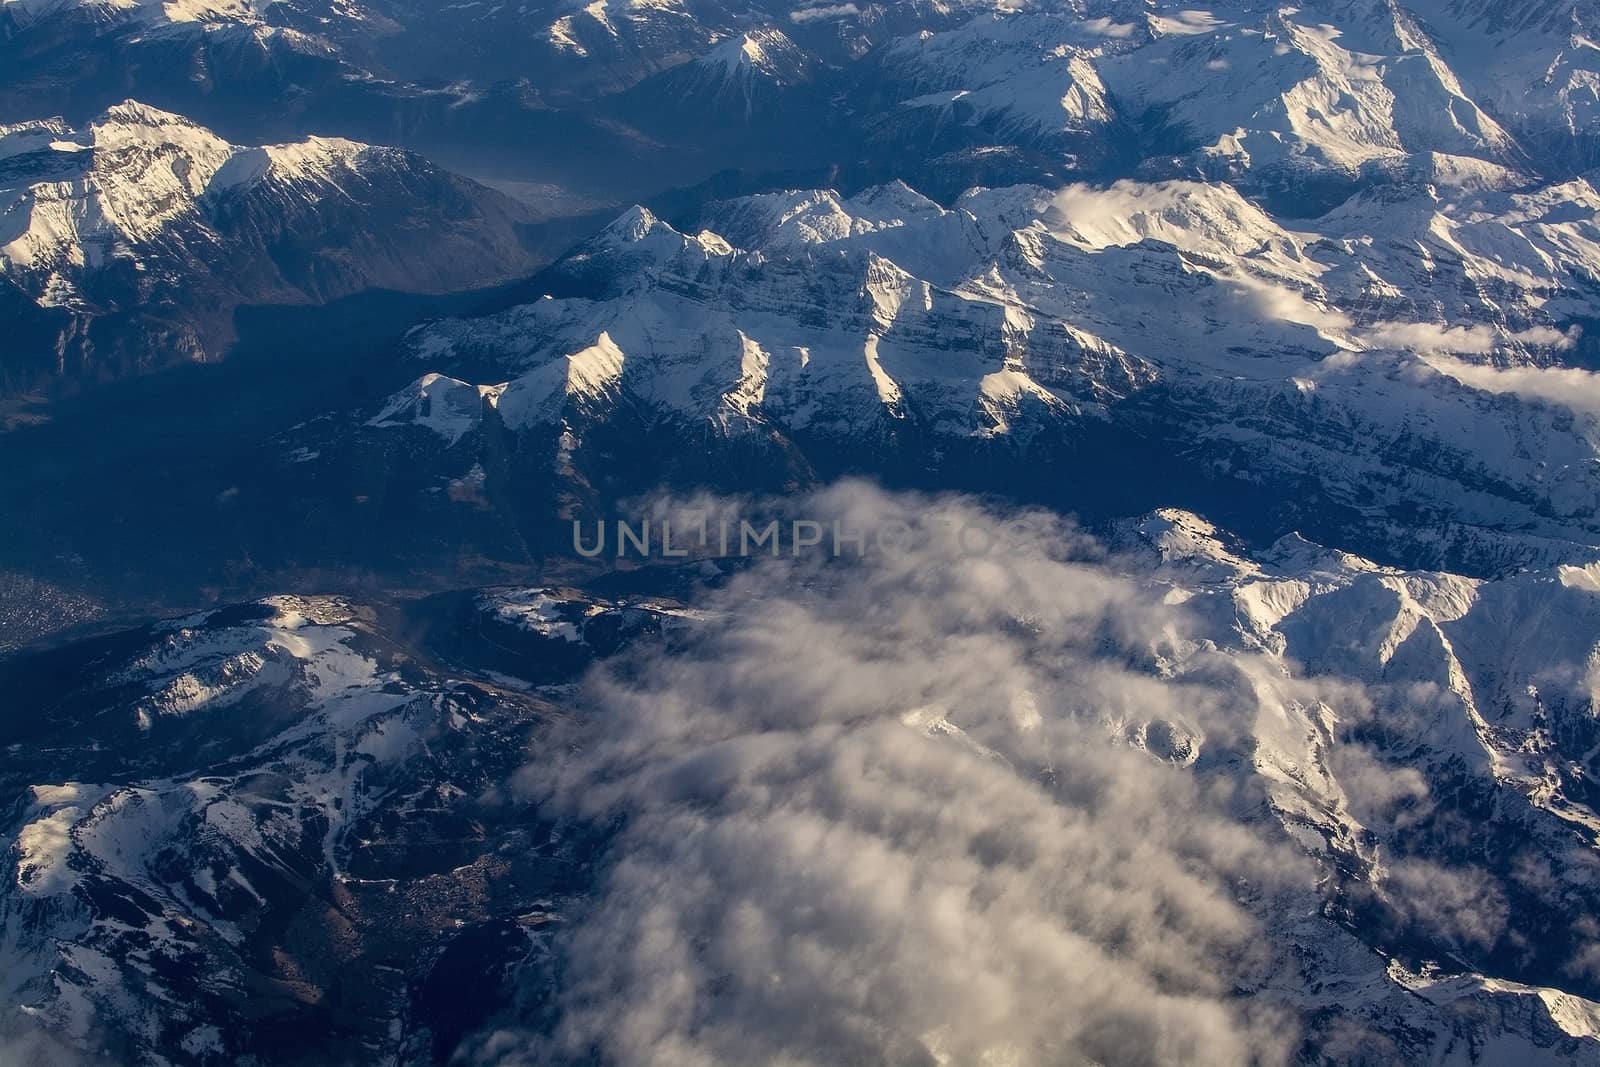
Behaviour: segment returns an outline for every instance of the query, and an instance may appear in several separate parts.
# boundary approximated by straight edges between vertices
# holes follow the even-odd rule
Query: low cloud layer
[[[521,785],[552,812],[617,829],[597,895],[566,938],[560,1022],[553,1042],[494,1038],[495,1056],[555,1063],[590,1054],[613,1065],[1043,1063],[1236,1065],[1283,1063],[1295,1041],[1294,1027],[1238,992],[1256,983],[1264,966],[1254,908],[1284,886],[1309,886],[1311,865],[1263,828],[1248,776],[1192,773],[1194,759],[1224,765],[1260,707],[1253,681],[1237,662],[1185,637],[1184,618],[1155,592],[1078,558],[1094,549],[1057,521],[1039,516],[1008,525],[1010,552],[968,556],[944,536],[867,562],[763,561],[717,598],[718,622],[682,649],[618,662],[590,679],[584,716],[560,742],[571,758],[528,768]],[[968,503],[920,501],[851,486],[827,493],[814,508],[864,530],[896,520],[920,530],[997,523]]]
[[[1576,329],[1564,332],[1551,327],[1535,327],[1523,331],[1507,332],[1486,325],[1446,327],[1428,323],[1391,323],[1376,323],[1363,334],[1368,343],[1380,347],[1406,348],[1422,354],[1452,354],[1485,355],[1504,349],[1511,344],[1559,350],[1571,349],[1580,335]]]
[[[824,5],[796,10],[790,13],[791,21],[798,24],[814,21],[859,16],[859,9],[853,2],[833,5]]]
[[[1521,397],[1560,405],[1582,414],[1600,417],[1600,374],[1576,368],[1509,367],[1502,368],[1436,355],[1428,358],[1430,366],[1472,388],[1495,393],[1509,393]]]

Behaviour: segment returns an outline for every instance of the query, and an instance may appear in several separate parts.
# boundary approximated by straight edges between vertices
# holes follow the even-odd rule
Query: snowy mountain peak
[[[97,264],[132,244],[153,238],[176,219],[194,213],[194,203],[235,150],[231,145],[189,120],[131,101],[110,108],[81,132],[55,128],[51,140],[42,143],[36,129],[18,128],[0,135],[0,156],[31,155],[35,165],[32,169],[12,169],[22,179],[5,190],[7,203],[0,220],[0,271],[19,277],[63,277],[60,267]]]
[[[686,254],[690,262],[703,262],[708,258],[730,256],[736,249],[716,233],[704,230],[692,235],[683,234],[642,206],[634,205],[586,243],[571,262],[578,263],[622,255],[631,269],[642,269],[646,266],[662,267]]]
[[[495,387],[480,387],[435,373],[428,373],[392,397],[367,425],[376,426],[416,425],[424,428],[454,444],[480,424],[486,402],[493,403],[500,390]]]
[[[1584,183],[1521,191],[1392,185],[1312,223],[1285,224],[1223,182],[1127,183],[973,191],[947,210],[897,183],[845,197],[830,189],[759,194],[707,207],[700,219],[715,232],[689,238],[643,210],[632,211],[555,270],[586,282],[584,300],[548,299],[490,316],[431,324],[410,340],[423,369],[450,375],[470,365],[481,382],[511,381],[500,403],[504,424],[516,431],[649,416],[692,436],[711,426],[733,444],[745,433],[796,435],[848,451],[891,431],[939,439],[941,451],[992,440],[1025,453],[1034,437],[1094,438],[1103,419],[1172,433],[1172,448],[1272,485],[1312,481],[1333,499],[1358,501],[1365,516],[1422,505],[1451,516],[1450,529],[1421,543],[1397,517],[1351,519],[1363,544],[1402,545],[1406,558],[1465,560],[1472,570],[1498,574],[1515,559],[1544,564],[1587,558],[1600,506],[1594,463],[1600,405],[1586,371],[1544,367],[1577,342],[1569,324],[1600,305],[1600,201]],[[1447,310],[1416,298],[1443,286],[1468,302]],[[562,456],[585,456],[584,434],[576,429]]]
[[[103,127],[110,129],[128,128],[160,130],[181,128],[204,130],[199,125],[180,115],[157,108],[130,98],[107,108],[98,119],[91,122],[90,129],[97,129]]]
[[[843,197],[833,190],[792,190],[751,196],[713,206],[707,212],[715,229],[739,247],[773,250],[834,243],[944,217],[949,212],[898,179],[881,186],[871,187],[851,197]]]
[[[112,257],[132,256],[134,247],[157,239],[181,219],[198,217],[200,198],[214,189],[214,178],[223,177],[222,188],[268,173],[273,157],[293,162],[303,153],[319,157],[328,155],[322,145],[286,146],[280,149],[240,149],[184,117],[129,100],[108,109],[81,132],[54,128],[55,139],[41,146],[36,130],[22,129],[0,135],[0,156],[31,152],[40,156],[38,170],[21,172],[23,181],[9,188],[0,233],[10,237],[0,247],[0,268],[27,287],[51,278],[71,283],[66,269],[92,267]],[[52,300],[59,300],[63,289],[54,283]],[[204,240],[205,228],[201,224],[196,232]]]
[[[1150,184],[1122,181],[1102,190],[1075,184],[1055,195],[1053,206],[1064,238],[1090,251],[1155,239],[1189,251],[1228,256],[1276,254],[1297,260],[1300,253],[1292,238],[1258,206],[1248,201],[1229,185],[1192,182],[1169,182]]]
[[[633,205],[601,231],[593,241],[597,244],[623,244],[640,242],[653,233],[664,231],[675,232],[644,206]]]
[[[763,27],[729,37],[696,62],[702,67],[716,70],[726,76],[759,77],[785,84],[794,84],[808,77],[810,62],[804,52],[780,30],[774,27]]]
[[[1055,13],[1019,11],[980,17],[923,39],[906,38],[888,47],[881,59],[884,74],[894,87],[901,112],[907,116],[944,116],[944,121],[991,124],[1007,137],[1038,138],[1057,143],[1063,137],[1104,129],[1114,118],[1106,87],[1095,62],[1105,53],[1120,49],[1122,39],[1097,32],[1099,25],[1063,18]]]

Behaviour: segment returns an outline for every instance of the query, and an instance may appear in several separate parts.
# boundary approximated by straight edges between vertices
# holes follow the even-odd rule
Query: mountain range
[[[974,191],[947,209],[898,183],[845,198],[829,190],[781,192],[714,204],[682,232],[642,208],[627,213],[546,273],[544,287],[564,294],[417,328],[406,339],[402,358],[424,374],[375,408],[292,430],[277,446],[306,487],[353,467],[351,451],[403,436],[429,466],[406,465],[414,490],[443,501],[447,485],[478,476],[496,510],[536,543],[549,526],[661,481],[769,490],[865,472],[925,487],[992,488],[1102,516],[1177,499],[1258,534],[1298,528],[1405,565],[1450,566],[1478,574],[1588,559],[1595,536],[1594,387],[1590,372],[1570,366],[1593,314],[1596,193],[1584,182],[1504,189],[1421,181],[1356,197],[1316,223],[1285,226],[1224,183],[1169,182]],[[1447,308],[1413,295],[1455,294]]]
[[[0,595],[0,1062],[523,1064],[1600,1064],[1600,718],[1600,108],[1600,7],[1589,0],[1041,0],[1037,2],[618,0],[418,5],[399,0],[3,0],[0,13]],[[894,552],[666,552],[660,530],[713,518],[903,532]],[[582,551],[577,536],[622,522],[657,549]]]

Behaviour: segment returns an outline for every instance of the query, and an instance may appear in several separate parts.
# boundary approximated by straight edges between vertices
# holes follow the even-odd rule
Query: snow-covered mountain
[[[124,1063],[288,1062],[307,1054],[371,1062],[441,1063],[492,1038],[501,1057],[552,1021],[544,993],[569,949],[563,932],[604,888],[608,833],[546,808],[515,783],[558,773],[549,731],[576,708],[572,679],[595,659],[693,633],[760,604],[701,591],[707,605],[546,587],[472,591],[407,607],[410,621],[334,598],[279,597],[81,642],[5,664],[4,681],[36,714],[7,724],[5,851],[0,896],[7,1001],[25,1008],[5,1033],[106,1050]],[[1283,890],[1238,888],[1265,950],[1249,986],[1226,993],[1273,1010],[1306,1044],[1292,1062],[1323,1062],[1347,1041],[1405,1063],[1596,1063],[1592,852],[1595,727],[1593,677],[1600,590],[1595,567],[1563,567],[1490,581],[1387,568],[1292,537],[1253,557],[1199,516],[1167,508],[1118,528],[1116,560],[1089,571],[1173,612],[1177,630],[1129,634],[1151,687],[1133,706],[1089,709],[1102,740],[1234,797],[1242,827],[1282,842],[1320,874]],[[929,745],[984,749],[961,708],[899,717]],[[1236,735],[1209,718],[1202,693],[1215,686],[1248,711]],[[1163,685],[1189,689],[1189,711],[1147,716]],[[1068,638],[1019,617],[1019,632],[1045,642]],[[1066,713],[1041,703],[1019,730]]]
[[[1520,3],[1515,0],[1417,0],[1402,6],[1437,43],[1439,57],[1450,64],[1484,107],[1514,129],[1537,158],[1574,169],[1589,169],[1597,163],[1596,137],[1600,130],[1600,111],[1596,111],[1595,84],[1600,72],[1600,54],[1595,43],[1600,27],[1600,8],[1583,0],[1543,4]]]
[[[122,635],[53,661],[80,680],[74,694],[47,686],[27,690],[38,717],[6,724],[7,742],[34,755],[8,764],[5,789],[21,820],[8,829],[1,943],[6,1003],[22,1008],[5,1026],[11,1042],[37,1027],[88,1052],[98,1048],[126,1063],[216,1063],[307,1054],[359,1062],[428,1037],[400,1029],[402,1018],[426,1026],[407,1006],[435,1001],[444,1026],[453,1024],[449,990],[412,989],[406,969],[420,939],[438,951],[476,954],[486,972],[517,958],[522,932],[539,930],[537,898],[500,888],[508,869],[543,865],[495,850],[525,840],[525,831],[498,827],[476,798],[513,768],[519,745],[548,709],[537,699],[431,675],[375,632],[367,610],[326,598],[280,598]],[[40,774],[55,751],[95,736],[50,784]],[[327,1009],[343,1017],[336,1036],[306,1026],[306,1012]],[[484,908],[497,912],[485,926],[470,917]]]
[[[1591,0],[795,0],[534,0],[522,5],[388,0],[3,0],[0,19],[0,494],[15,504],[0,523],[1,639],[0,694],[0,1059],[170,1065],[347,1063],[906,1064],[1600,1064],[1600,341],[1600,8]],[[681,508],[974,532],[1001,553],[910,545],[875,559],[595,559],[575,548],[573,520],[652,519]],[[364,290],[457,291],[526,279],[437,319],[416,300],[339,353],[363,317],[269,345],[283,358],[46,397],[13,394],[63,372],[89,377],[224,354],[243,306],[323,304]],[[529,223],[600,209],[552,265],[530,244]],[[436,158],[517,191],[521,203],[426,161]]]
[[[704,55],[675,69],[651,86],[650,91],[674,93],[676,106],[683,106],[690,99],[699,99],[706,115],[727,111],[749,123],[775,104],[785,89],[806,83],[813,77],[815,61],[780,30],[768,27],[727,37]]]
[[[79,131],[52,119],[0,127],[0,283],[19,310],[25,332],[7,346],[4,371],[16,385],[47,373],[92,371],[220,356],[232,334],[231,312],[237,305],[320,302],[374,287],[433,292],[489,285],[531,270],[535,259],[520,233],[530,216],[519,204],[405,152],[325,137],[267,147],[237,147],[181,117],[130,101],[109,110]]]
[[[728,478],[773,487],[854,470],[924,480],[972,478],[1093,513],[1168,494],[1227,511],[1257,535],[1309,524],[1341,546],[1383,557],[1494,573],[1511,566],[1586,557],[1600,538],[1595,379],[1570,364],[1596,311],[1600,197],[1583,181],[1503,190],[1481,170],[1439,156],[1434,171],[1353,199],[1315,222],[1282,223],[1226,185],[1179,182],[974,191],[947,209],[896,183],[847,198],[825,190],[763,195],[715,205],[686,233],[636,208],[562,262],[545,282],[564,293],[479,318],[443,321],[411,333],[405,355],[427,377],[336,435],[417,434],[436,443],[439,483],[511,459],[518,494],[548,501],[591,500],[601,484]],[[349,454],[308,430],[328,465]],[[618,452],[646,439],[675,446]],[[1142,485],[1122,483],[1124,462]]]
[[[621,186],[632,176],[610,173],[647,160],[679,184],[757,159],[726,128],[759,127],[752,119],[807,114],[804,140],[777,167],[851,164],[955,193],[966,184],[1086,176],[1221,177],[1309,212],[1331,206],[1362,182],[1407,169],[1434,152],[1469,158],[1489,167],[1566,179],[1595,164],[1595,14],[1591,5],[1447,0],[1315,0],[1294,6],[1251,0],[1198,4],[1185,0],[1032,0],[1028,3],[734,4],[725,0],[423,5],[384,0],[367,3],[65,3],[13,0],[0,9],[0,120],[19,121],[43,105],[78,115],[133,93],[257,137],[300,115],[324,129],[497,164],[509,156],[575,179],[574,153]],[[512,133],[556,150],[521,154],[503,142]]]

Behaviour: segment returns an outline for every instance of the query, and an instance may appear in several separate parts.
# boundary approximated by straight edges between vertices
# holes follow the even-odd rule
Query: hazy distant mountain
[[[642,196],[641,164],[669,185],[691,184],[723,167],[866,165],[879,178],[902,177],[952,197],[967,185],[1068,176],[1126,176],[1142,163],[1147,176],[1227,177],[1312,214],[1415,155],[1440,152],[1565,178],[1593,165],[1600,112],[1593,104],[1595,13],[1588,4],[1473,3],[1318,0],[1294,7],[1255,2],[1203,6],[1122,0],[1048,0],[1027,4],[737,4],[702,2],[410,6],[384,0],[358,5],[74,3],[11,0],[0,9],[0,120],[20,121],[44,112],[83,118],[131,94],[196,117],[236,138],[281,139],[306,129],[415,148],[476,172],[520,172]],[[794,125],[795,138],[739,132],[775,118]]]

